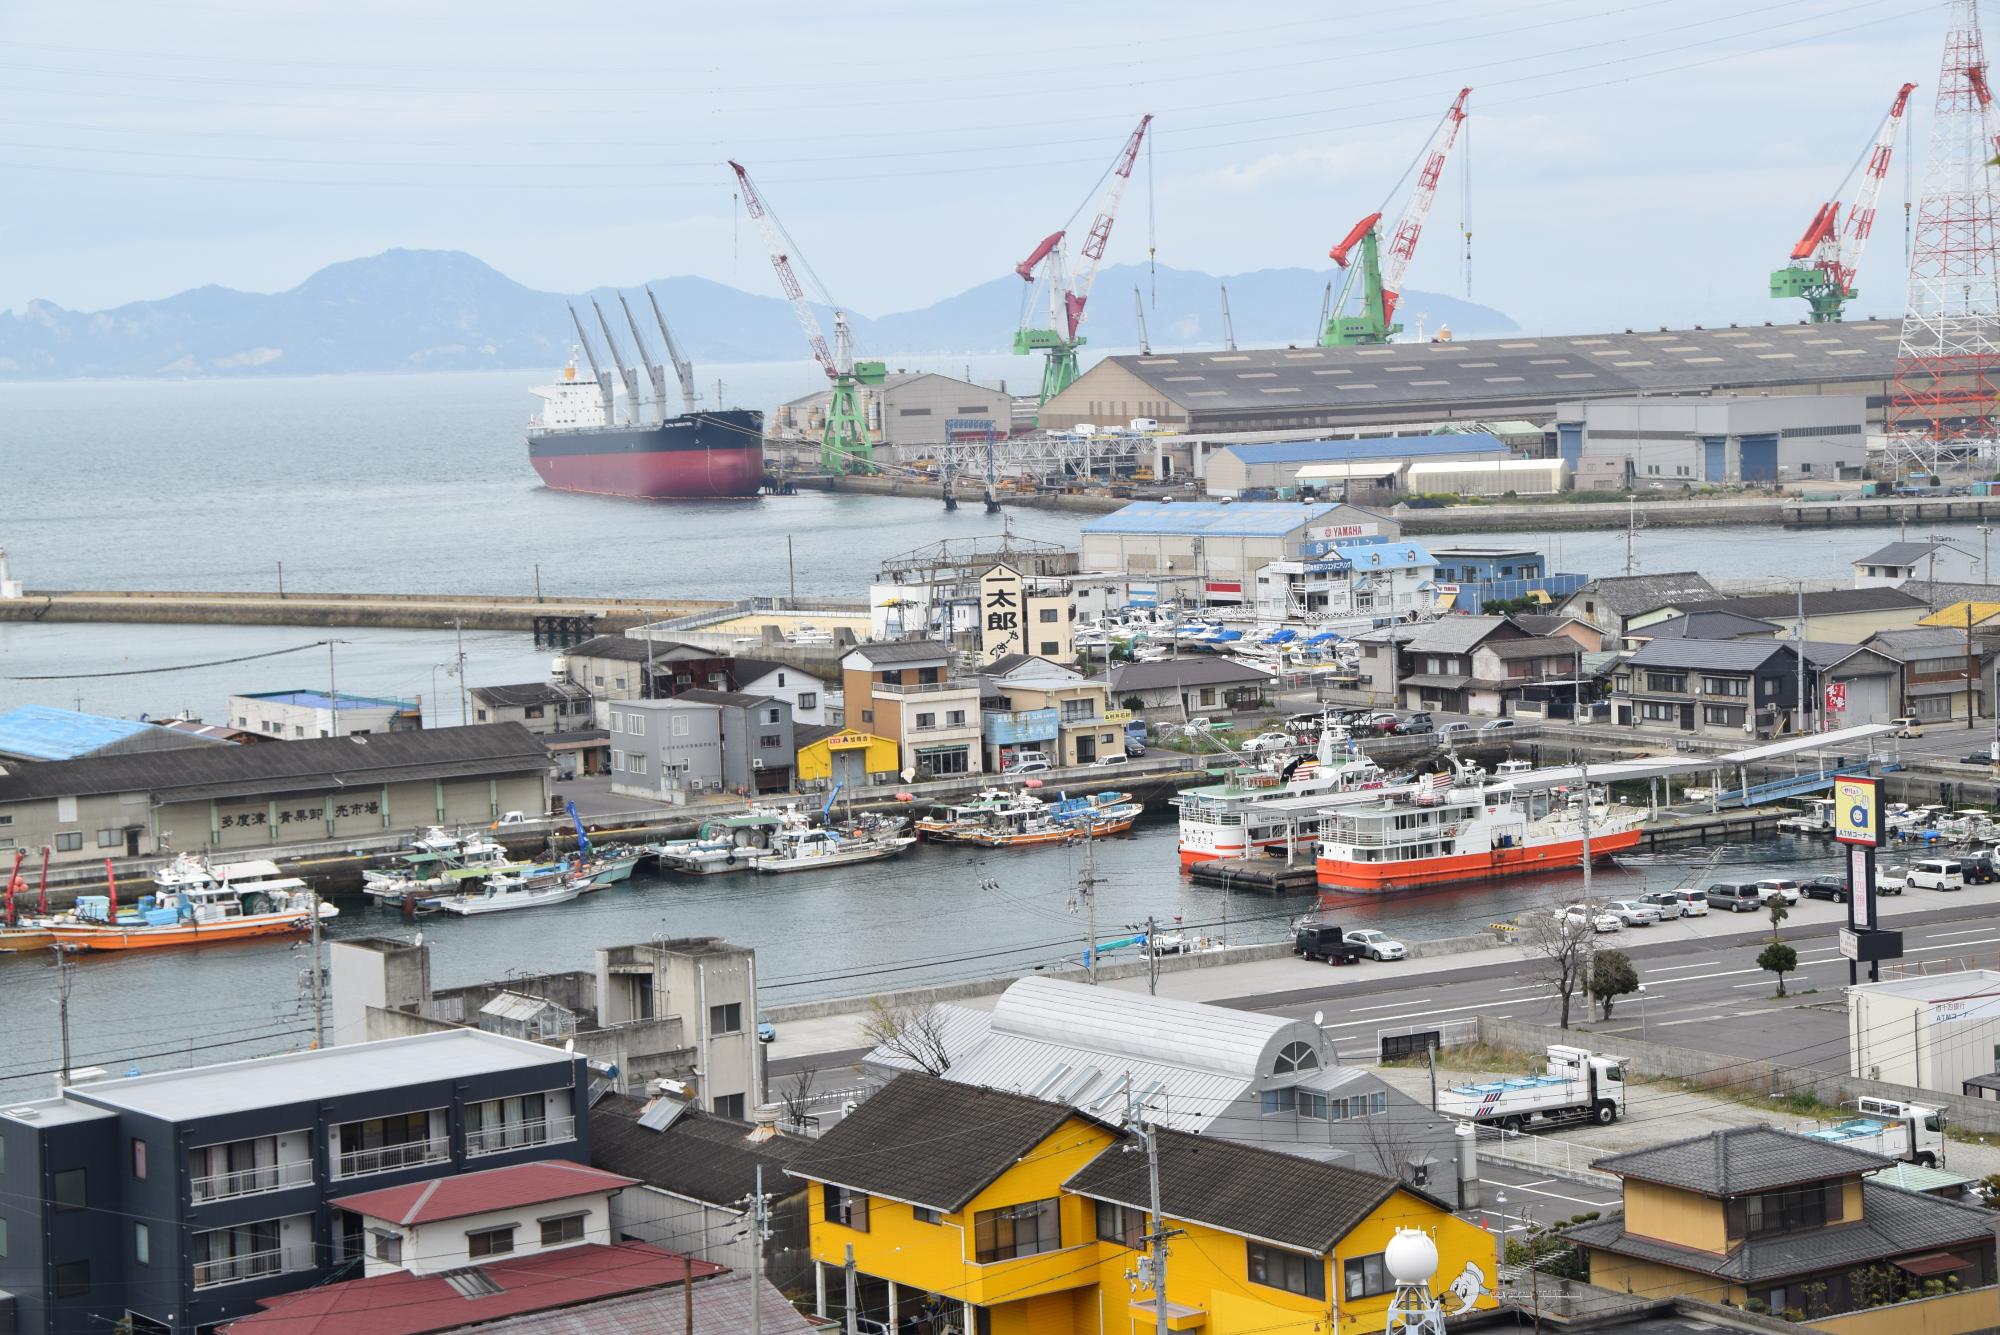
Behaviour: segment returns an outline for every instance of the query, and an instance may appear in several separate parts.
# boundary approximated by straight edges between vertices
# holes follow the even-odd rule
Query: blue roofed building
[[[1407,468],[1414,462],[1488,462],[1515,458],[1509,447],[1489,432],[1459,434],[1233,444],[1218,451],[1208,459],[1206,474],[1209,495],[1252,495],[1303,486],[1310,487],[1317,493],[1368,503],[1407,492]]]
[[[1085,572],[1123,573],[1152,581],[1160,600],[1246,605],[1254,600],[1256,571],[1274,561],[1295,561],[1324,554],[1335,546],[1390,542],[1400,537],[1400,523],[1382,514],[1339,503],[1226,502],[1137,502],[1086,523],[1081,531],[1082,567]]]
[[[189,747],[229,744],[221,740],[171,729],[149,721],[117,718],[39,705],[22,705],[0,712],[0,761],[55,761]]]
[[[421,702],[314,690],[285,691],[235,695],[230,698],[229,721],[238,729],[277,738],[296,739],[365,735],[372,733],[413,730],[422,727]]]

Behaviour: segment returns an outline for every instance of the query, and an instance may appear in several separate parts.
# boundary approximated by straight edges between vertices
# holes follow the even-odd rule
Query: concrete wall
[[[2000,1323],[2000,1290],[1990,1286],[1931,1298],[1920,1299],[1833,1317],[1813,1317],[1811,1326],[1838,1335],[1958,1335],[1962,1332],[1992,1329]]]

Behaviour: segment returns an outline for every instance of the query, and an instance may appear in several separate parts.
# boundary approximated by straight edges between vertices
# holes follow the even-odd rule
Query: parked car
[[[1366,957],[1380,961],[1399,960],[1406,958],[1407,949],[1404,944],[1377,930],[1349,930],[1345,935],[1347,941],[1361,947]]]
[[[1923,859],[1911,864],[1907,873],[1906,886],[1913,888],[1943,891],[1956,891],[1964,888],[1966,882],[1959,863],[1951,859]]]
[[[2000,871],[1996,871],[1992,849],[1971,849],[1958,859],[1966,884],[1988,884],[2000,879]]]
[[[1657,906],[1635,899],[1622,899],[1607,902],[1604,906],[1605,911],[1617,916],[1625,925],[1634,927],[1656,925],[1663,915]]]
[[[1989,766],[2000,764],[2000,760],[1996,760],[1988,750],[1969,754],[1963,757],[1961,763],[1978,766]]]
[[[1128,736],[1125,741],[1125,756],[1130,757],[1143,757],[1147,752],[1146,744],[1142,741]]]
[[[1002,775],[1010,775],[1031,774],[1049,772],[1054,767],[1045,755],[1019,753],[1003,767]]]
[[[1441,739],[1456,739],[1470,736],[1476,731],[1474,725],[1466,721],[1451,721],[1437,727],[1436,732]]]
[[[1849,894],[1848,888],[1844,880],[1834,877],[1816,877],[1802,883],[1801,890],[1805,897],[1815,899],[1824,899],[1838,903],[1848,902]]]
[[[1754,883],[1715,883],[1705,888],[1704,896],[1710,907],[1736,912],[1755,912],[1763,906],[1763,897]]]
[[[507,812],[500,816],[494,824],[497,828],[501,828],[530,825],[537,822],[521,811],[516,810]]]
[[[1908,873],[1907,868],[1899,866],[1878,866],[1875,878],[1876,893],[1884,895],[1902,895],[1906,887]]]
[[[1640,902],[1652,905],[1659,909],[1662,920],[1678,917],[1697,916],[1706,916],[1708,909],[1707,902],[1698,892],[1678,889],[1653,892],[1640,896]]]
[[[1397,724],[1395,731],[1398,735],[1414,735],[1431,733],[1436,731],[1432,715],[1424,711],[1406,717]]]
[[[1127,763],[1129,758],[1129,753],[1114,753],[1101,756],[1093,763],[1097,767],[1106,767],[1121,766]]]
[[[1761,897],[1767,901],[1774,897],[1780,897],[1788,905],[1798,903],[1801,897],[1801,883],[1797,880],[1781,878],[1771,878],[1758,881],[1756,887]]]
[[[768,1022],[761,1022],[757,1024],[756,1035],[759,1041],[763,1043],[770,1043],[776,1040],[777,1031],[774,1025]]]
[[[1487,721],[1479,727],[1481,732],[1489,732],[1516,728],[1516,721],[1510,718],[1496,718]]]
[[[1296,745],[1295,739],[1288,733],[1277,730],[1271,730],[1259,734],[1243,742],[1238,749],[1250,753],[1256,753],[1286,749]]]
[[[1892,736],[1899,739],[1906,738],[1919,738],[1923,735],[1921,721],[1913,716],[1904,716],[1891,719],[1889,726],[1893,729]]]
[[[1400,720],[1399,716],[1392,711],[1378,711],[1365,717],[1356,727],[1356,731],[1387,735],[1392,734],[1397,730]]]
[[[1294,954],[1310,960],[1320,960],[1333,965],[1355,964],[1363,955],[1362,948],[1350,941],[1337,925],[1322,923],[1309,923],[1301,926],[1295,931]]]
[[[1569,926],[1580,927],[1588,923],[1597,934],[1621,931],[1625,921],[1615,914],[1599,911],[1593,914],[1587,913],[1584,905],[1571,905],[1554,910],[1553,916],[1559,921]]]

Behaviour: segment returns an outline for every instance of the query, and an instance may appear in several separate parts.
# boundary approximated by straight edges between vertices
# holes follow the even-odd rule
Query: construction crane
[[[1425,147],[1397,183],[1382,208],[1360,220],[1328,254],[1347,273],[1328,318],[1323,323],[1319,341],[1323,347],[1386,343],[1402,328],[1393,321],[1403,282],[1449,155],[1466,115],[1470,87],[1461,89]],[[1411,171],[1417,171],[1417,182],[1389,238],[1384,259],[1380,226],[1387,209]],[[1354,314],[1345,314],[1357,277],[1361,280],[1358,306]]]
[[[1859,295],[1853,281],[1876,216],[1877,202],[1890,164],[1894,143],[1914,82],[1902,85],[1874,135],[1829,200],[1820,204],[1808,228],[1791,251],[1789,264],[1771,273],[1769,288],[1772,298],[1803,298],[1809,304],[1811,323],[1840,322],[1845,304]],[[1841,202],[1852,184],[1855,191],[1843,214]]]
[[[880,360],[855,362],[853,355],[852,334],[845,314],[801,256],[799,260],[824,303],[833,309],[834,335],[831,349],[791,261],[796,249],[781,223],[766,205],[743,165],[732,160],[729,164],[738,179],[746,211],[758,223],[778,279],[818,363],[830,381],[830,395],[821,436],[821,467],[834,474],[873,469],[872,445],[856,392],[859,385],[879,385],[886,379],[886,364]]]
[[[1226,285],[1220,284],[1222,320],[1222,330],[1226,348],[1230,352],[1236,352],[1237,348]]]
[[[1134,291],[1135,307],[1140,355],[1150,355],[1151,351],[1149,337],[1146,324],[1143,298],[1140,290],[1135,284]]]
[[[1044,238],[1014,270],[1026,282],[1021,323],[1014,340],[1015,354],[1047,353],[1039,402],[1045,404],[1079,377],[1077,350],[1086,340],[1080,333],[1087,302],[1119,208],[1152,116],[1144,115],[1107,172],[1103,200],[1079,253],[1080,267],[1072,279],[1065,247],[1068,225]],[[1046,327],[1034,327],[1036,294],[1045,283],[1049,294]]]

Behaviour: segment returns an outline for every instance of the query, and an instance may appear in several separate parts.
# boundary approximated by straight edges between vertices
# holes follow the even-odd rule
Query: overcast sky
[[[1159,260],[1221,274],[1324,262],[1328,246],[1387,197],[1461,84],[1470,85],[1471,295],[1540,332],[1797,317],[1765,294],[1767,276],[1859,154],[1900,82],[1913,79],[1918,181],[1948,5],[1920,0],[1357,0],[1239,5],[1150,0],[1079,5],[522,3],[418,0],[47,0],[0,9],[0,307],[40,298],[87,310],[206,284],[279,291],[325,264],[395,246],[465,249],[528,285],[564,291],[690,273],[776,294],[755,226],[736,208],[725,157],[741,158],[836,299],[869,315],[920,306],[1002,273],[1083,205],[1141,112],[1155,114],[1154,132],[1111,241],[1110,260]],[[1451,164],[1408,285],[1463,295],[1460,164]],[[1897,162],[1861,281],[1863,312],[1900,312],[1904,163]]]

